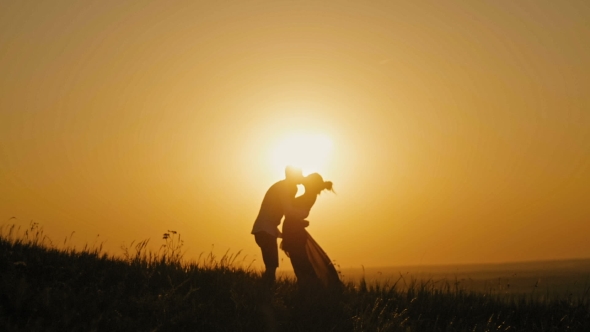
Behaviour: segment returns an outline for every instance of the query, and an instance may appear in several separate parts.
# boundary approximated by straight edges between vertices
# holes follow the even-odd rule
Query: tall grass
[[[78,250],[52,244],[38,224],[32,224],[24,231],[13,225],[0,228],[0,331],[586,331],[590,330],[590,308],[587,293],[577,297],[547,298],[540,300],[528,295],[511,295],[470,291],[458,283],[427,280],[405,280],[404,276],[392,283],[367,283],[364,279],[358,284],[349,283],[341,290],[299,289],[293,279],[285,277],[279,279],[271,290],[261,282],[260,272],[239,263],[240,253],[232,254],[227,252],[220,258],[211,253],[191,262],[183,258],[183,241],[177,232],[165,231],[160,249],[154,252],[147,250],[147,240],[134,243],[122,249],[123,255],[115,256],[104,253],[99,243]]]

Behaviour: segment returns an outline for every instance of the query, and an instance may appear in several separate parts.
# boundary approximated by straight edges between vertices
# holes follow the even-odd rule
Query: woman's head
[[[303,183],[305,187],[306,192],[309,192],[317,194],[321,193],[321,191],[326,190],[333,191],[333,183],[330,181],[324,181],[322,177],[319,173],[313,173],[307,176],[306,176]]]

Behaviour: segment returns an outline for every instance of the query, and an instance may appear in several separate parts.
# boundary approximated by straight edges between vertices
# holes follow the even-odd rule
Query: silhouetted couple
[[[324,190],[332,191],[332,182],[324,180],[317,172],[303,177],[301,170],[288,166],[285,171],[286,178],[272,185],[266,193],[252,230],[257,244],[261,248],[265,269],[263,279],[270,284],[274,283],[276,271],[279,264],[277,238],[282,237],[281,247],[290,259],[299,285],[306,287],[307,286],[323,285],[327,287],[342,285],[337,272],[328,256],[309,234],[306,229],[309,224],[307,217],[319,194]],[[298,184],[303,184],[305,191],[303,195],[296,197]],[[284,215],[282,234],[278,228]]]

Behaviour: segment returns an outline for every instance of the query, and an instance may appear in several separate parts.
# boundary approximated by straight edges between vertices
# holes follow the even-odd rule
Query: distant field
[[[547,261],[495,264],[440,265],[371,267],[367,268],[348,268],[340,269],[342,279],[346,282],[357,284],[363,279],[369,284],[396,285],[399,290],[403,290],[413,281],[432,283],[436,286],[448,284],[465,290],[498,294],[529,294],[535,298],[557,298],[590,296],[590,259]],[[283,270],[279,273],[288,278],[293,276],[292,272]]]
[[[345,280],[357,283],[364,277],[367,283],[375,282],[392,284],[396,282],[398,287],[403,288],[413,279],[423,281],[430,281],[434,283],[447,283],[464,289],[485,292],[516,294],[533,294],[536,298],[546,296],[554,297],[579,296],[589,292],[590,284],[590,259],[583,259],[579,260],[547,261],[497,264],[448,265],[432,266],[396,266],[373,268],[341,269],[342,275]]]

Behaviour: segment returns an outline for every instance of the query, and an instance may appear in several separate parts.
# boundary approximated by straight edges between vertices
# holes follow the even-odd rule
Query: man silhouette
[[[263,280],[269,284],[274,284],[276,271],[279,264],[278,253],[277,239],[281,234],[278,228],[284,215],[288,215],[297,218],[305,218],[307,215],[307,211],[294,208],[293,203],[297,190],[297,184],[301,184],[303,180],[302,170],[291,166],[287,166],[285,170],[285,179],[277,182],[270,187],[267,191],[262,202],[259,213],[254,223],[251,234],[255,236],[256,243],[261,248],[263,260],[265,265],[265,271],[263,275]]]

